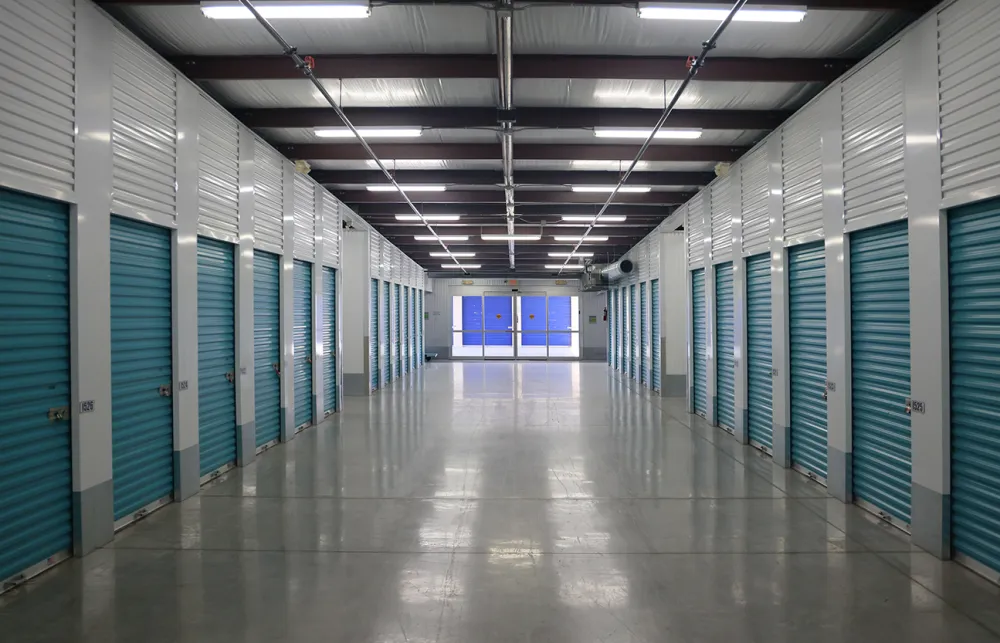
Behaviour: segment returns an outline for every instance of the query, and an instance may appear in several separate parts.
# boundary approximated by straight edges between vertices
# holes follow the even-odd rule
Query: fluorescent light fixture
[[[560,264],[546,264],[544,269],[553,270],[558,270],[562,269],[567,270],[582,270],[586,267],[584,265],[574,264],[568,264],[564,265]]]
[[[297,2],[269,2],[255,3],[255,8],[266,19],[298,19],[302,20],[323,19],[346,19],[367,18],[370,14],[370,7],[368,3],[354,2],[313,2],[304,0]],[[239,2],[202,2],[201,7],[202,12],[207,18],[220,20],[235,19],[254,19],[253,14]]]
[[[596,185],[592,186],[572,186],[572,191],[584,193],[610,193],[614,190],[615,186],[605,186]],[[651,191],[651,186],[623,186],[617,191],[620,193],[647,193]]]
[[[405,192],[445,192],[446,186],[440,185],[401,185],[400,188]],[[373,192],[397,192],[396,187],[390,184],[378,184],[365,186],[367,190]]]
[[[453,264],[443,264],[440,266],[444,269],[478,269],[482,266],[479,264],[466,264],[460,265],[452,263]]]
[[[423,242],[442,240],[440,241],[468,241],[468,235],[439,235],[436,237],[432,235],[415,235],[413,240]]]
[[[596,138],[646,139],[652,131],[651,129],[599,128],[594,128],[594,134]],[[656,132],[655,139],[677,139],[692,140],[701,138],[703,133],[701,129],[680,129],[662,128]]]
[[[398,221],[437,221],[441,222],[450,221],[456,221],[460,220],[460,215],[424,215],[422,219],[418,216],[414,214],[408,215],[395,215],[395,219]]]
[[[484,241],[537,241],[541,239],[541,233],[537,234],[482,234],[480,238]]]
[[[606,236],[597,236],[591,235],[587,236],[585,240],[582,236],[567,236],[557,235],[552,238],[558,242],[579,242],[583,240],[587,242],[605,242],[610,238]]]
[[[562,221],[566,222],[589,223],[594,221],[595,217],[588,215],[562,215]],[[620,215],[603,215],[598,220],[599,223],[620,223],[626,221],[627,217]]]
[[[446,257],[467,258],[471,258],[476,256],[476,252],[451,252],[450,254],[446,252],[431,252],[428,254],[432,257]]]
[[[593,256],[593,252],[550,252],[547,256],[554,258],[589,258]]]
[[[638,12],[639,18],[647,19],[720,21],[724,20],[732,8],[725,5],[694,6],[681,4],[653,4],[640,6]],[[749,22],[762,22],[793,23],[802,22],[806,14],[806,7],[798,7],[754,5],[750,8],[743,8],[734,16],[734,21]]]
[[[364,139],[377,138],[415,138],[421,136],[423,130],[419,128],[370,128],[362,127],[357,129]],[[313,131],[317,137],[326,138],[337,138],[352,139],[356,137],[350,129],[344,127],[342,128],[317,128]]]

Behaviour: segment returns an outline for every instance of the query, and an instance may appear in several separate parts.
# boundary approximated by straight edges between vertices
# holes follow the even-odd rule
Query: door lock
[[[53,407],[48,410],[48,419],[50,422],[63,421],[69,419],[70,410],[68,406],[63,406],[61,407]]]
[[[234,383],[235,381],[235,373],[234,371],[230,371],[225,374],[226,380],[230,383]]]
[[[160,385],[158,390],[159,396],[164,397],[172,397],[172,386],[168,384],[166,385]]]
[[[910,398],[906,398],[905,401],[905,413],[909,416],[912,412],[912,399]]]
[[[275,362],[273,363],[272,364],[272,368],[277,375],[280,375],[280,364],[279,362]]]

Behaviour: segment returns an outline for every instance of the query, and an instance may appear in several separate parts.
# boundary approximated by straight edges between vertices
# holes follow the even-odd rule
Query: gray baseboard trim
[[[607,352],[605,348],[601,347],[593,348],[595,347],[583,347],[581,353],[582,359],[590,361],[606,361],[607,357]]]
[[[237,454],[237,466],[242,467],[248,466],[255,460],[256,454],[256,430],[254,421],[250,421],[238,427]]]
[[[950,527],[951,509],[950,495],[938,493],[914,482],[912,486],[911,535],[913,543],[939,559],[946,560],[951,558],[952,551]]]
[[[366,375],[362,373],[343,373],[343,392],[345,396],[368,396],[371,394],[370,387],[370,381]]]
[[[852,478],[853,474],[852,454],[843,452],[833,447],[828,447],[828,464],[827,487],[830,495],[844,503],[853,503],[853,498]]]
[[[687,392],[687,379],[686,375],[663,375],[661,378],[661,389],[660,393],[662,397],[676,397],[683,398]]]
[[[288,419],[288,413],[286,407],[282,406],[281,405],[279,419],[280,419],[279,438],[281,442],[287,442],[294,438],[295,432],[293,427],[288,426],[287,417]]]
[[[773,456],[774,462],[783,468],[791,468],[791,444],[790,427],[786,427],[776,423],[772,423],[772,434]]]
[[[180,502],[198,493],[201,485],[200,466],[200,446],[196,444],[186,449],[174,452],[174,500]]]
[[[114,499],[113,482],[109,480],[82,491],[73,491],[74,534],[73,539],[73,556],[83,556],[111,542],[114,537]]]
[[[737,409],[736,416],[736,421],[737,425],[734,429],[734,436],[740,444],[749,445],[749,436],[747,428],[749,424],[749,415],[747,409]]]

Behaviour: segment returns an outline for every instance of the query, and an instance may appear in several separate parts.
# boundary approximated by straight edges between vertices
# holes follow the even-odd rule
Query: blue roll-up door
[[[280,260],[278,256],[261,250],[254,250],[254,373],[256,446],[260,447],[280,438],[281,419],[280,408]]]
[[[0,189],[0,588],[5,580],[56,562],[70,550],[73,541],[70,405],[69,211],[66,205]],[[58,417],[63,408],[66,416]]]
[[[747,259],[747,327],[748,433],[750,441],[770,452],[772,448],[773,422],[772,401],[772,335],[770,254],[761,254]]]
[[[1000,282],[1000,203],[995,200],[954,210],[949,216],[951,391],[951,530],[953,550],[960,560],[967,558],[1000,573],[1000,291],[997,287]]]
[[[383,344],[382,361],[385,371],[385,380],[388,384],[393,381],[393,366],[391,358],[392,333],[391,318],[391,296],[392,286],[390,282],[385,280],[383,290],[383,309],[382,314]]]
[[[636,285],[632,283],[629,288],[629,373],[632,379],[638,379],[637,373],[638,333],[637,331],[638,311],[638,302],[636,290]]]
[[[198,400],[200,475],[205,476],[235,463],[237,454],[236,397],[235,390],[235,282],[234,245],[199,236],[198,243]]]
[[[793,465],[824,479],[827,475],[828,456],[826,386],[826,339],[825,247],[823,241],[790,248],[788,255],[790,351],[791,435],[791,458]]]
[[[659,283],[659,279],[654,279],[651,283],[651,333],[652,355],[652,389],[656,391],[661,391],[661,377],[660,316],[660,304]]]
[[[734,308],[733,285],[733,264],[728,262],[715,266],[716,286],[716,363],[717,384],[715,416],[719,426],[730,431],[735,430],[735,384],[734,361]]]
[[[372,391],[377,390],[381,382],[379,368],[378,348],[379,336],[379,283],[377,279],[372,279],[370,286],[370,303],[369,352],[370,386]]]
[[[170,230],[115,216],[111,220],[110,256],[111,318],[112,424],[114,516],[117,521],[171,495],[174,487],[173,464],[172,337],[171,244]]]
[[[643,282],[639,286],[640,299],[639,303],[640,313],[640,366],[639,371],[641,383],[648,386],[649,382],[648,377],[648,349],[649,341],[648,337],[649,327],[648,310],[647,287],[647,283]]]
[[[698,269],[691,272],[692,286],[692,300],[693,360],[693,374],[694,396],[693,404],[695,412],[705,417],[707,413],[707,353],[706,348],[707,344],[706,327],[705,273],[704,269]]]
[[[850,240],[851,295],[853,467],[854,497],[872,508],[905,524],[909,524],[911,499],[911,428],[906,406],[910,390],[909,274],[907,221],[853,233]]]
[[[400,378],[403,372],[402,365],[401,334],[401,321],[400,317],[401,311],[401,286],[398,284],[394,284],[394,325],[395,375]]]
[[[313,423],[313,380],[312,357],[313,351],[312,264],[295,259],[293,269],[294,303],[293,309],[294,323],[293,339],[294,347],[294,421],[297,430]]]
[[[336,313],[336,270],[329,267],[323,267],[324,312],[323,316],[324,366],[324,413],[329,414],[337,411],[337,356],[336,352],[337,342],[336,330],[337,326]]]

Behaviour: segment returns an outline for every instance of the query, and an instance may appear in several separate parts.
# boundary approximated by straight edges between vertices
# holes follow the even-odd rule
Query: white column
[[[747,412],[748,406],[747,392],[746,325],[746,280],[745,263],[743,257],[742,230],[742,164],[737,164],[734,168],[731,180],[733,212],[733,224],[732,228],[733,240],[732,250],[734,306],[734,393],[735,400],[734,435],[741,444],[748,444]]]
[[[716,372],[716,312],[715,283],[715,268],[713,264],[712,241],[712,211],[711,188],[706,186],[696,198],[701,199],[702,204],[704,239],[705,295],[706,357],[706,418],[710,424],[717,425],[716,410],[717,387]]]
[[[323,233],[324,204],[322,196],[324,188],[314,184],[315,210],[316,214],[314,230],[315,248],[315,259],[312,272],[312,345],[313,349],[312,360],[313,387],[312,416],[314,425],[320,423],[324,416],[324,388],[325,376],[324,369],[326,340],[323,327],[326,314],[326,308],[324,285],[324,252]]]
[[[82,556],[113,540],[113,513],[110,333],[110,223],[111,195],[108,189],[112,181],[111,112],[113,26],[92,3],[83,0],[77,3],[76,14],[77,79],[76,204],[70,215],[71,401],[74,530],[73,547],[75,555]]]
[[[828,489],[830,494],[844,502],[853,501],[852,479],[851,402],[850,287],[849,238],[844,231],[845,215],[841,89],[839,83],[822,97],[819,104],[819,113],[822,142],[821,146],[826,274],[828,460]]]
[[[198,380],[198,189],[200,97],[197,88],[182,79],[177,84],[177,228],[173,236],[173,276],[174,412],[175,441],[174,452],[174,500],[181,501],[197,493],[200,487]]]
[[[790,379],[787,262],[787,249],[784,245],[783,216],[783,156],[781,131],[776,131],[768,141],[769,177],[770,195],[769,199],[770,223],[771,278],[772,340],[772,431],[773,453],[775,463],[786,468],[791,467],[790,408]]]
[[[239,138],[239,240],[235,280],[236,374],[236,396],[238,439],[237,461],[239,466],[246,466],[255,460],[256,446],[254,369],[254,198],[254,151],[256,143],[251,131],[241,126]]]
[[[294,219],[294,167],[289,163],[284,163],[283,190],[283,254],[281,260],[280,285],[280,304],[279,317],[281,352],[280,380],[281,384],[281,442],[293,440],[295,434],[294,401]]]
[[[903,38],[904,107],[906,131],[904,160],[908,215],[910,279],[911,367],[911,393],[915,408],[924,409],[911,415],[912,447],[912,500],[911,529],[914,543],[943,560],[951,555],[950,530],[950,338],[947,216],[940,206],[942,199],[939,137],[938,82],[937,73],[937,20],[923,20]]]

